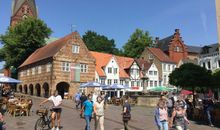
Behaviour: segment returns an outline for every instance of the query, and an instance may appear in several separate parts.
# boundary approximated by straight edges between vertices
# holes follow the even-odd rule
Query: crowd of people
[[[178,95],[174,93],[170,92],[165,92],[167,93],[162,93],[160,98],[157,104],[157,108],[155,110],[155,115],[154,113],[155,119],[155,121],[158,128],[158,130],[167,130],[172,127],[174,127],[178,130],[187,130],[189,129],[189,125],[190,123],[188,119],[189,118],[194,114],[193,111],[194,106],[195,108],[196,103],[193,102],[192,95],[189,96],[191,97],[187,97],[187,95],[181,94]],[[207,93],[203,93],[203,98],[200,99],[196,98],[195,97],[195,102],[201,102],[204,114],[207,117],[208,125],[212,127],[214,126],[212,120],[212,115],[211,113],[213,109],[214,103],[213,98],[213,94],[210,93],[210,91],[205,92]]]
[[[75,108],[78,109],[79,109],[79,105],[81,104],[81,112],[80,116],[84,118],[86,123],[85,130],[90,130],[90,123],[92,118],[96,119],[95,120],[95,127],[94,125],[95,130],[98,130],[98,125],[100,129],[100,130],[104,130],[104,112],[106,108],[106,104],[108,99],[107,94],[102,91],[103,92],[91,92],[87,97],[84,93],[80,94],[79,92],[73,96],[73,98],[75,101]],[[124,130],[129,130],[129,128],[128,123],[131,118],[131,107],[128,101],[128,96],[125,96],[124,98],[124,102],[122,110],[122,118],[124,125]]]

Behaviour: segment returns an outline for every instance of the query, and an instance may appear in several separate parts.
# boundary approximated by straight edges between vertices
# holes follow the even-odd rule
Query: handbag
[[[123,121],[129,121],[131,118],[131,114],[129,113],[123,113]]]

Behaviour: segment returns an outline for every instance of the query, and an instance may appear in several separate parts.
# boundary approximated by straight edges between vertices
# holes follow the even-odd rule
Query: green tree
[[[103,52],[107,53],[116,54],[116,55],[121,53],[121,51],[114,46],[116,46],[115,43],[114,39],[108,39],[106,36],[95,33],[97,32],[91,31],[87,31],[83,36],[82,38],[89,50],[92,51]]]
[[[145,33],[144,31],[140,29],[136,29],[134,33],[130,36],[130,38],[127,43],[123,46],[124,51],[124,55],[129,57],[138,58],[139,58],[141,54],[147,46],[151,46],[152,42],[152,38],[147,31]]]
[[[213,71],[212,80],[213,86],[214,86],[219,88],[220,84],[220,69],[217,69],[214,73]]]
[[[172,86],[173,85],[181,87],[192,87],[194,91],[195,86],[196,87],[209,87],[211,79],[211,72],[200,66],[191,63],[187,63],[180,66],[180,67],[175,69],[169,76],[169,82]]]
[[[1,35],[0,38],[2,42],[3,46],[0,50],[0,59],[5,61],[5,66],[6,68],[10,68],[12,66],[16,68],[18,68],[28,57],[31,54],[37,49],[45,45],[45,38],[48,38],[52,32],[50,28],[48,28],[46,24],[41,20],[34,18],[28,18],[23,20],[14,26],[13,27],[9,27],[5,35]]]

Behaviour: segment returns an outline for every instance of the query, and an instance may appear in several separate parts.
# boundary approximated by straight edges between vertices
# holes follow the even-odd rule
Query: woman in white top
[[[52,101],[53,102],[52,113],[52,117],[51,115],[52,121],[52,130],[57,130],[59,130],[60,126],[60,120],[62,108],[61,107],[62,101],[62,97],[59,95],[58,94],[57,90],[55,90],[52,95],[53,96],[51,96],[47,99],[40,103],[40,105],[41,105],[49,101]],[[55,120],[56,118],[54,117],[57,117],[57,124],[58,122],[57,127],[56,129],[55,128]]]
[[[95,120],[95,130],[97,130],[98,124],[100,125],[100,129],[103,130],[104,130],[104,101],[102,97],[100,95],[99,97],[98,95],[97,100],[94,105]]]

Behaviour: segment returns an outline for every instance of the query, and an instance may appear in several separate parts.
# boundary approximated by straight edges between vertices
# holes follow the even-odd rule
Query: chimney
[[[175,33],[179,33],[180,29],[175,29]]]
[[[153,47],[159,47],[157,46],[159,42],[159,37],[156,37],[153,43]]]

